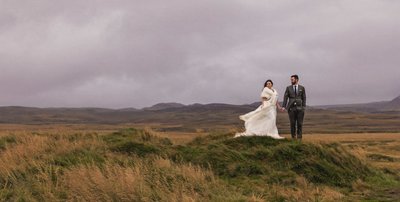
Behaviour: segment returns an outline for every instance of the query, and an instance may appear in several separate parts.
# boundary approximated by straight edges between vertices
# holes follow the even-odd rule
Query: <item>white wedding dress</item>
[[[246,131],[242,133],[236,133],[235,137],[246,136],[269,136],[276,139],[283,139],[284,137],[279,136],[278,130],[276,125],[277,109],[276,105],[278,98],[278,94],[276,90],[272,88],[272,89],[265,87],[261,93],[261,97],[267,98],[267,101],[264,100],[260,106],[255,110],[243,115],[239,116],[241,120],[245,121],[245,127]]]

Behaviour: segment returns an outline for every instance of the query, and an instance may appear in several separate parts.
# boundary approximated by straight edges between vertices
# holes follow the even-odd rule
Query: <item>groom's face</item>
[[[294,77],[291,77],[291,81],[292,85],[293,85],[297,84],[298,80]]]

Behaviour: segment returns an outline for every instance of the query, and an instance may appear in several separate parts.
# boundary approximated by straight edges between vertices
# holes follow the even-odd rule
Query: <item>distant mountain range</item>
[[[185,122],[189,122],[198,123],[202,121],[210,124],[215,123],[224,124],[228,124],[233,122],[227,121],[227,117],[237,114],[246,112],[254,109],[256,107],[249,105],[210,104],[200,104],[186,105],[175,103],[160,103],[151,107],[140,109],[131,108],[117,109],[95,108],[46,108],[24,107],[16,106],[0,107],[0,123],[14,123],[35,124],[58,123],[63,124],[67,123],[94,124],[146,123],[156,123],[175,124]]]
[[[251,104],[237,105],[219,103],[205,104],[197,104],[186,105],[178,103],[161,103],[141,109],[129,108],[117,109],[95,108],[46,108],[24,107],[16,106],[0,107],[0,123],[22,123],[26,124],[67,123],[109,124],[124,123],[152,123],[179,124],[183,123],[191,125],[211,125],[215,124],[224,125],[232,125],[241,123],[237,117],[241,114],[249,112],[259,106],[259,101]],[[309,107],[309,114],[315,113],[328,114],[338,114],[334,111],[341,113],[340,111],[347,111],[353,113],[382,113],[395,115],[400,113],[400,96],[390,101],[361,104],[315,106]],[[282,120],[286,120],[285,116]]]
[[[373,112],[396,111],[400,111],[400,96],[399,96],[390,101],[373,102],[369,103],[351,104],[329,105],[312,106],[309,108],[323,109],[327,109],[345,111],[368,112]],[[153,111],[169,109],[186,108],[196,107],[225,106],[238,107],[249,106],[256,107],[260,105],[260,102],[256,102],[246,105],[241,105],[219,104],[198,104],[186,105],[179,103],[159,103],[150,107],[143,108],[142,110],[146,110]]]
[[[160,103],[155,105],[154,105],[150,107],[143,108],[143,110],[160,110],[172,108],[176,108],[185,107],[186,105],[178,103]]]
[[[323,109],[327,109],[345,111],[367,112],[378,112],[389,111],[400,112],[400,96],[397,97],[390,101],[385,101],[368,103],[358,104],[349,104],[337,105],[333,105],[315,106],[316,108]]]

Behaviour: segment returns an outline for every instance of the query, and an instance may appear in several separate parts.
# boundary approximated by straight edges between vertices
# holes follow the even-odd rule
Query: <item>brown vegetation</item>
[[[241,178],[227,179],[218,175],[211,169],[194,163],[174,161],[164,155],[156,153],[142,157],[122,152],[115,152],[104,138],[121,129],[133,125],[0,125],[0,199],[8,201],[56,201],[60,200],[85,201],[224,201],[263,201],[267,200],[312,201],[359,200],[365,198],[386,201],[393,200],[400,190],[395,188],[399,183],[393,179],[372,178],[364,180],[358,180],[352,183],[349,190],[322,184],[314,183],[302,176],[294,177],[293,185],[277,183],[266,183],[250,178],[245,181],[240,181]],[[356,133],[352,134],[305,134],[304,143],[323,144],[338,143],[367,164],[371,165],[380,172],[400,178],[400,133]],[[180,131],[170,131],[162,132],[156,129],[167,125],[134,125],[152,136],[170,139],[174,145],[185,145],[198,137],[204,137],[206,132],[200,130],[196,132],[187,133]],[[234,132],[236,128],[226,128],[227,133]],[[389,182],[389,186],[380,184]]]

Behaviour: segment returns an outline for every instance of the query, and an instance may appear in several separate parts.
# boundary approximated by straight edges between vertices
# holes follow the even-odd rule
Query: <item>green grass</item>
[[[93,150],[85,148],[83,149],[77,149],[65,154],[55,156],[54,160],[54,164],[66,168],[82,164],[85,165],[89,165],[93,164],[100,165],[104,163],[105,161],[104,153],[99,150]]]
[[[400,191],[400,181],[399,174],[397,173],[384,173],[381,171],[376,171],[376,174],[367,178],[366,179],[366,183],[370,186],[371,192],[368,196],[365,197],[365,201],[399,201]]]
[[[371,169],[341,147],[337,144],[323,145],[318,145],[307,143],[302,143],[285,140],[277,140],[267,137],[241,137],[235,139],[231,138],[232,134],[214,137],[198,138],[186,146],[177,147],[173,155],[173,159],[199,164],[206,167],[209,166],[213,169],[215,173],[224,178],[230,178],[243,176],[250,177],[256,176],[265,179],[269,182],[292,182],[296,176],[302,176],[313,183],[339,187],[349,187],[355,180],[363,178],[372,174]]]
[[[7,135],[9,136],[0,137],[0,150],[2,150],[6,149],[6,147],[7,145],[16,143],[16,139],[15,135]]]
[[[0,171],[0,201],[53,201],[78,200],[80,196],[87,200],[97,200],[104,197],[110,200],[119,201],[127,198],[139,201],[167,201],[172,198],[183,200],[183,196],[202,201],[247,201],[251,200],[280,201],[330,201],[334,200],[353,201],[395,201],[400,191],[400,176],[395,168],[377,169],[355,156],[339,143],[317,144],[286,140],[277,140],[267,137],[247,137],[233,138],[234,133],[212,132],[208,135],[196,138],[186,144],[174,145],[170,139],[159,137],[145,130],[130,128],[111,133],[99,135],[95,133],[85,134],[42,134],[8,135],[0,137],[0,158],[4,169]],[[367,157],[384,161],[390,161],[389,157],[382,154]]]
[[[118,139],[118,141],[109,141],[112,149],[115,145],[126,146],[114,152],[123,152],[140,156],[151,153],[167,157],[178,163],[188,163],[202,166],[203,168],[210,169],[223,180],[241,190],[243,194],[255,193],[267,196],[268,199],[280,200],[284,196],[278,195],[274,196],[264,189],[266,185],[276,185],[284,187],[297,187],[295,180],[302,177],[315,186],[323,186],[338,190],[348,196],[353,190],[353,184],[360,180],[368,184],[374,194],[370,196],[376,196],[383,190],[371,188],[380,186],[380,181],[391,182],[390,188],[400,183],[393,176],[378,171],[355,156],[338,143],[322,144],[305,143],[288,140],[277,140],[267,137],[247,137],[233,138],[233,133],[213,133],[207,136],[197,138],[185,145],[160,144],[161,140],[154,136],[143,139],[144,132],[136,130],[126,130],[119,133],[112,134],[104,139]]]
[[[133,154],[142,157],[153,154],[162,156],[164,154],[160,151],[167,148],[167,146],[171,146],[172,142],[167,138],[160,138],[153,135],[146,131],[133,128],[124,129],[119,131],[103,137],[103,140],[108,144],[111,151],[124,153],[129,154]]]

